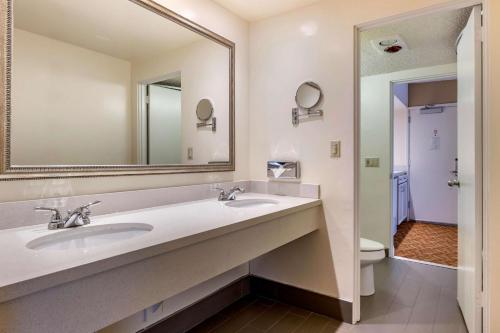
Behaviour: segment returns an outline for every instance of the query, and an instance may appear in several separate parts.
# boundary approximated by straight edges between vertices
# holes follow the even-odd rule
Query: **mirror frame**
[[[235,171],[235,43],[208,29],[168,9],[152,0],[128,0],[131,2],[205,37],[229,49],[229,161],[219,163],[196,165],[179,164],[175,165],[87,165],[21,166],[12,166],[10,158],[11,101],[11,66],[12,60],[13,0],[0,0],[0,18],[1,22],[0,41],[0,170],[0,181],[7,180],[66,178],[97,177],[137,175],[172,174],[210,172],[222,172]]]

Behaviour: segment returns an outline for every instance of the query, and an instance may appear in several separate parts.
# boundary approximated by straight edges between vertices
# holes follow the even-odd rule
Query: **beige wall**
[[[135,91],[138,84],[176,72],[181,72],[182,90],[181,98],[182,120],[182,144],[181,153],[182,163],[189,164],[205,164],[211,161],[229,161],[229,98],[228,94],[229,88],[229,50],[225,47],[208,39],[203,39],[187,46],[156,57],[132,63],[132,73],[133,91]],[[212,132],[210,127],[200,128],[195,127],[198,120],[196,114],[196,106],[203,97],[211,100],[214,106],[214,112],[213,116],[217,118],[217,132]],[[187,160],[187,147],[193,147],[193,160]],[[133,105],[136,105],[135,98],[133,98]]]
[[[1,185],[0,202],[68,195],[109,192],[148,188],[226,181],[248,178],[248,129],[247,125],[248,109],[247,90],[248,24],[228,11],[209,1],[189,0],[158,0],[159,3],[190,18],[196,22],[220,34],[236,43],[236,168],[236,172],[203,173],[197,174],[164,175],[144,176],[73,179],[18,181],[3,182]]]
[[[131,159],[130,84],[131,64],[127,61],[19,29],[14,29],[14,42],[12,102],[13,113],[12,120],[12,163],[21,165],[82,164],[129,164]]]
[[[457,80],[446,80],[444,81],[439,81],[420,83],[412,83],[408,85],[408,97],[409,101],[408,106],[412,107],[415,106],[421,106],[431,104],[440,104],[457,103]]]

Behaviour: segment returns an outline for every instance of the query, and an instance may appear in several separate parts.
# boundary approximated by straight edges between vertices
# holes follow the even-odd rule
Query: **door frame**
[[[397,80],[391,80],[390,83],[390,158],[391,160],[390,169],[391,176],[394,171],[394,96],[395,98],[394,90],[394,86],[398,84],[405,84],[420,83],[436,81],[452,80],[457,78],[456,74],[442,74],[426,76],[418,76],[405,78]],[[410,149],[410,135],[411,127],[408,125],[407,152],[408,150],[408,164],[409,168],[407,173],[408,175],[408,192],[411,188],[410,177],[411,172]],[[395,258],[394,239],[390,231],[389,253],[388,257]],[[390,200],[391,212],[392,212],[394,200],[392,189],[390,195]],[[439,104],[439,106],[446,106],[450,104]],[[408,112],[410,111],[410,107],[408,107]]]
[[[360,119],[361,105],[360,49],[359,44],[361,32],[395,22],[426,15],[483,4],[483,31],[482,35],[483,49],[482,63],[483,67],[482,79],[483,85],[482,107],[483,127],[482,133],[483,139],[482,148],[483,154],[483,179],[482,183],[483,199],[482,229],[483,247],[483,293],[482,297],[483,313],[483,331],[488,333],[490,320],[489,303],[489,293],[488,254],[489,244],[487,243],[489,202],[486,198],[485,191],[488,178],[486,154],[488,147],[486,120],[491,112],[489,101],[489,64],[487,56],[488,45],[489,5],[490,0],[458,0],[406,12],[361,23],[353,26],[354,93],[354,184],[354,243],[353,264],[354,269],[353,276],[353,322],[359,321],[361,316],[360,275],[360,175],[361,164],[360,147]]]

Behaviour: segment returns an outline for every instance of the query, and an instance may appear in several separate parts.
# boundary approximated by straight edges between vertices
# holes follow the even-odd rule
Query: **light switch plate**
[[[380,159],[378,158],[365,158],[365,167],[371,167],[376,168],[380,167]]]
[[[330,157],[333,158],[340,158],[341,154],[341,142],[339,141],[331,141],[330,144]]]

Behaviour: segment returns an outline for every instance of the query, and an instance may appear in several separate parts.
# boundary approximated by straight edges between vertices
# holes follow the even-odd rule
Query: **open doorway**
[[[481,6],[458,8],[454,7],[369,26],[359,32],[359,117],[358,124],[359,162],[357,179],[358,185],[358,217],[360,232],[360,324],[383,332],[382,324],[398,324],[402,331],[428,331],[481,332],[481,310],[477,300],[482,291],[482,214],[481,210],[482,176],[481,172],[482,152],[482,99]],[[421,251],[415,249],[405,257],[413,260],[401,260],[398,255],[404,240],[410,240],[419,226],[425,227],[423,233],[436,239],[438,255],[419,257]],[[406,98],[410,95],[409,89],[427,89],[428,95],[417,103],[398,103],[394,98],[402,86],[407,89]],[[434,98],[439,86],[446,86],[457,95],[455,100]],[[421,236],[413,239],[424,251],[431,247],[430,242]],[[451,241],[444,237],[437,237],[439,229],[452,230]],[[396,109],[402,105],[404,110],[402,118]],[[406,123],[406,128],[396,128],[398,122]]]
[[[138,95],[137,99],[139,107],[137,127],[137,139],[138,156],[142,164],[153,165],[158,165],[179,164],[183,163],[182,144],[182,76],[180,70],[161,77],[141,82],[138,86]]]
[[[458,262],[458,190],[447,183],[458,176],[457,141],[457,82],[456,77],[437,79],[393,83],[393,127],[392,204],[391,249],[390,254],[397,258],[438,265],[456,269]]]

